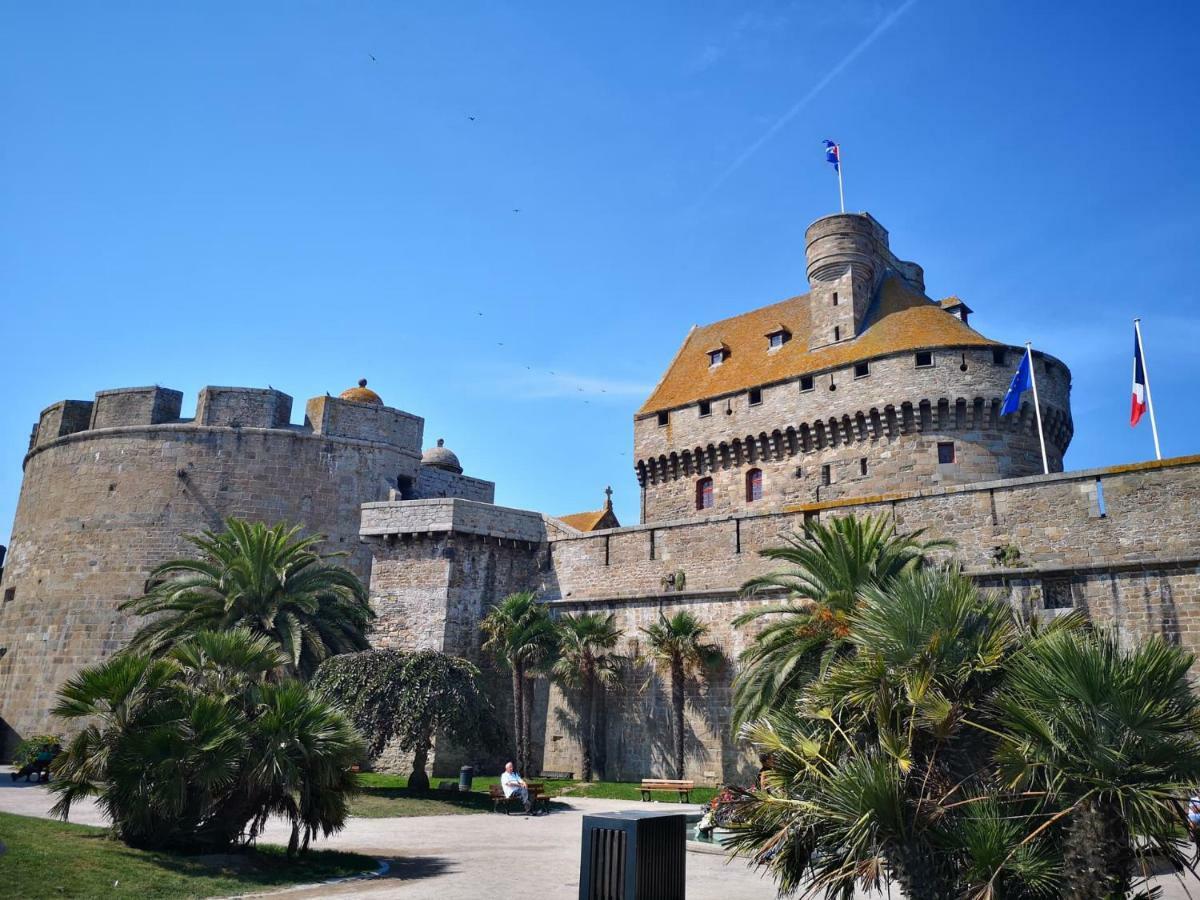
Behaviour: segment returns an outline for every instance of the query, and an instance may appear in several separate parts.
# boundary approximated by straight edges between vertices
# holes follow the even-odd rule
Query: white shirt
[[[515,772],[510,773],[506,771],[501,775],[500,782],[503,792],[506,798],[510,797],[521,785],[522,780],[519,774]]]

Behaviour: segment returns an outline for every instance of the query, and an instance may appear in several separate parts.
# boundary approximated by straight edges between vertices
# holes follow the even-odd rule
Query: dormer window
[[[709,360],[709,367],[714,368],[721,365],[730,355],[730,351],[728,346],[723,343],[709,349],[707,353]]]
[[[773,351],[777,350],[783,346],[791,337],[791,332],[781,324],[765,334],[768,340],[768,350]]]

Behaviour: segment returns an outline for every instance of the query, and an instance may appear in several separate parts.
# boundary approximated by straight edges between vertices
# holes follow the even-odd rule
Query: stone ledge
[[[584,533],[552,536],[550,541],[590,539],[600,536],[738,521],[745,521],[858,506],[867,506],[970,493],[1013,489],[1052,483],[1094,480],[1098,478],[1156,470],[1200,465],[1200,455],[1187,455],[1167,459],[1080,470],[940,487],[908,492],[895,492],[799,504],[792,504],[760,512],[730,512],[715,516],[682,518]]]
[[[58,437],[29,451],[23,459],[22,466],[39,453],[58,446],[85,440],[144,435],[218,433],[222,434],[287,436],[303,439],[323,441],[352,446],[386,449],[412,458],[419,462],[421,454],[407,447],[385,442],[318,434],[300,425],[290,425],[286,428],[240,427],[196,424],[192,419],[177,422],[148,425],[117,426],[76,432]]]

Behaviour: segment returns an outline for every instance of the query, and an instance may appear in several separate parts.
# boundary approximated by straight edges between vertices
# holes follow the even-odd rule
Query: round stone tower
[[[692,330],[661,381],[634,418],[635,451],[644,522],[670,521],[691,516],[750,512],[1039,474],[1044,471],[1032,397],[1027,391],[1015,413],[1002,414],[1002,400],[1024,349],[990,340],[967,324],[971,310],[955,296],[937,303],[925,295],[922,267],[892,254],[887,231],[870,214],[834,214],[813,222],[806,231],[806,265],[810,292]],[[1070,408],[1070,372],[1060,360],[1036,350],[1034,354],[1049,471],[1059,471],[1073,432]]]
[[[157,387],[101,391],[93,401],[60,401],[42,412],[27,455],[8,557],[0,590],[0,717],[8,727],[7,740],[52,726],[48,714],[57,688],[80,667],[95,662],[122,647],[137,625],[115,609],[119,601],[141,594],[150,570],[165,560],[193,552],[184,536],[220,527],[227,516],[296,523],[328,537],[324,550],[346,552],[345,564],[366,580],[371,558],[357,540],[361,503],[386,500],[397,485],[415,483],[420,465],[423,419],[388,407],[363,384],[338,398],[327,395],[308,401],[304,426],[290,425],[292,398],[274,389],[207,387],[200,392],[194,420],[180,419],[181,393]]]

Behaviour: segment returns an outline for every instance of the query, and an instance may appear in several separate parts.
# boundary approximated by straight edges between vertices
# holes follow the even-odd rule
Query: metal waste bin
[[[460,769],[460,775],[458,788],[460,792],[466,792],[471,791],[474,771],[473,766],[462,766]]]
[[[684,813],[638,811],[626,811],[583,816],[579,900],[681,900],[685,897],[686,867],[686,826]]]

